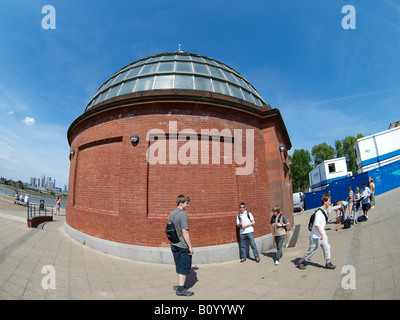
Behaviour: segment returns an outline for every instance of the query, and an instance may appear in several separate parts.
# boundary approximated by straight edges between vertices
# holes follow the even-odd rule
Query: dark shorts
[[[179,274],[184,275],[188,275],[190,272],[191,267],[192,263],[192,257],[189,253],[189,249],[187,248],[181,248],[171,244],[171,248],[173,255],[176,267],[176,272]]]
[[[362,210],[364,211],[368,211],[370,208],[370,203],[365,203],[367,204],[362,204]]]

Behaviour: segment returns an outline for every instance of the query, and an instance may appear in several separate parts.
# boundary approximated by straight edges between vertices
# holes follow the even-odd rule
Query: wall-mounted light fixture
[[[73,149],[71,149],[69,155],[69,160],[71,160],[71,159],[74,155],[75,154],[75,150]]]
[[[132,144],[135,144],[139,142],[139,136],[136,134],[132,134],[134,135],[131,135],[130,139]]]
[[[279,144],[279,148],[280,152],[284,152],[286,149],[285,145],[283,144]]]

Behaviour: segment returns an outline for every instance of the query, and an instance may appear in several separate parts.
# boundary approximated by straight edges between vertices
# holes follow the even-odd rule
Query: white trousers
[[[304,256],[304,260],[310,261],[311,258],[314,254],[320,245],[323,250],[323,252],[325,260],[330,260],[331,258],[331,247],[328,241],[328,238],[325,234],[323,240],[318,239],[310,237],[310,241],[309,248],[305,255]]]

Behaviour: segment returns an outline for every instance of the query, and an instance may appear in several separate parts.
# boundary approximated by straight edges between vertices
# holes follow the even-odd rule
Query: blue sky
[[[57,180],[57,187],[68,183],[69,167],[67,133],[68,127],[84,110],[87,104],[101,84],[122,67],[134,61],[157,53],[177,51],[180,43],[183,50],[208,56],[221,61],[234,68],[253,84],[267,103],[280,110],[292,143],[291,153],[296,149],[310,150],[314,145],[324,142],[334,146],[335,140],[360,133],[367,135],[387,130],[390,123],[400,119],[400,2],[393,0],[323,0],[251,0],[247,1],[227,0],[133,0],[129,1],[79,0],[1,0],[0,7],[0,176],[29,181],[29,177],[51,176]],[[56,30],[42,29],[42,8],[46,5],[53,5],[56,11]],[[347,15],[342,13],[344,5],[352,5],[356,10],[356,29],[342,29],[342,19]]]

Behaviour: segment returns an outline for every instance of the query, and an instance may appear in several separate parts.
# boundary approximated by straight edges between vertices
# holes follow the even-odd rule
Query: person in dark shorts
[[[363,182],[363,189],[361,193],[361,197],[362,199],[361,201],[363,213],[366,219],[367,221],[368,219],[368,212],[371,206],[370,205],[370,200],[371,190],[365,185],[367,185],[366,182]]]
[[[176,272],[178,276],[178,285],[173,287],[178,296],[190,296],[194,294],[192,291],[188,291],[185,287],[186,276],[190,273],[192,261],[193,250],[189,234],[188,217],[184,210],[188,208],[191,200],[185,195],[179,195],[176,200],[177,208],[170,213],[169,218],[174,224],[180,241],[176,243],[171,243],[171,249],[176,267]]]

